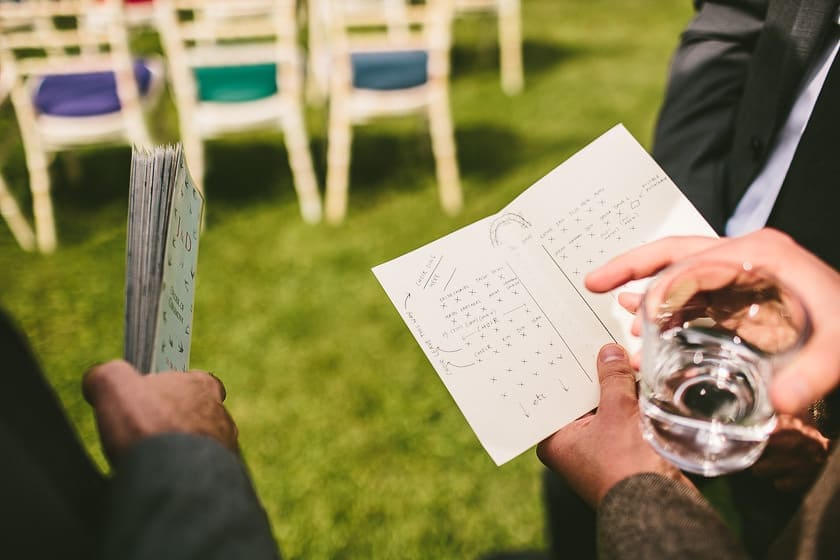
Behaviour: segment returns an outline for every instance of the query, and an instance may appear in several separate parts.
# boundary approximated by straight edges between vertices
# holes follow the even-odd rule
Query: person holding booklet
[[[23,336],[0,309],[0,350],[5,401],[0,410],[0,497],[4,557],[37,559],[144,558],[221,558],[275,559],[279,554],[269,524],[238,451],[236,426],[223,404],[225,393],[222,383],[210,374],[197,371],[141,375],[125,361],[115,361],[93,367],[84,377],[84,395],[94,409],[102,446],[112,466],[111,478],[104,477],[89,458]]]
[[[641,438],[632,361],[620,346],[611,344],[602,348],[597,362],[602,395],[599,408],[557,432],[539,444],[537,454],[548,467],[562,475],[578,495],[597,511],[598,556],[615,558],[747,558],[751,556],[686,476],[659,456]],[[836,342],[840,336],[840,273],[777,230],[765,229],[739,238],[670,237],[650,243],[616,257],[587,276],[586,287],[597,293],[613,290],[632,280],[648,277],[672,263],[747,262],[764,269],[798,290],[812,316],[813,335],[797,356],[772,383],[771,398],[778,413],[797,414],[840,384],[840,351]],[[834,450],[792,521],[774,539],[768,554],[773,557],[840,557],[840,539],[834,522],[840,515],[840,451]],[[638,305],[638,297],[624,296],[621,301],[633,312]]]

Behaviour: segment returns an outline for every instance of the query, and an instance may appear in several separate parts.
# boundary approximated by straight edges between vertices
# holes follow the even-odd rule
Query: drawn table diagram
[[[595,359],[601,346],[609,342],[633,345],[628,329],[633,318],[618,306],[615,294],[591,294],[583,285],[585,274],[618,254],[646,242],[669,235],[715,235],[711,228],[624,127],[619,124],[530,187],[501,211],[372,270],[492,459],[500,465],[520,454],[566,424],[597,406],[599,391]]]

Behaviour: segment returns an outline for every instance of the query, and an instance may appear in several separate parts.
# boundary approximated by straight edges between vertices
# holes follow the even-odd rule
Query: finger
[[[539,460],[548,467],[557,470],[567,456],[574,453],[574,445],[578,438],[580,433],[595,418],[595,412],[590,411],[565,426],[538,444],[537,449],[537,453]]]
[[[632,335],[637,337],[641,336],[642,328],[642,321],[641,316],[637,316],[633,321],[630,331]]]
[[[189,373],[193,374],[205,380],[205,384],[212,394],[218,398],[219,402],[224,402],[226,395],[226,389],[222,381],[211,372],[207,372],[199,370],[191,370]]]
[[[82,390],[84,398],[91,406],[96,407],[97,403],[105,392],[106,393],[113,384],[125,383],[139,374],[133,366],[124,360],[115,360],[94,366],[85,373],[82,380]]]
[[[814,339],[811,343],[807,344],[793,362],[782,370],[772,383],[770,393],[772,404],[778,412],[792,414],[800,413],[812,403],[818,400],[830,392],[840,381],[840,365],[831,360],[827,363],[826,356],[831,356],[835,353],[832,346],[830,351],[826,352],[821,341]]]
[[[635,352],[630,358],[630,363],[633,369],[637,371],[641,369],[641,352]]]
[[[634,407],[636,399],[635,377],[627,354],[622,346],[615,344],[606,344],[599,352],[597,363],[601,392],[598,415],[605,412],[612,413],[629,402],[628,397],[632,400]]]
[[[585,281],[586,288],[597,293],[609,291],[630,281],[649,277],[673,262],[688,255],[707,249],[712,246],[721,243],[721,239],[705,237],[668,237],[639,247],[616,257],[586,276]]]
[[[542,463],[553,470],[557,470],[574,439],[572,436],[578,429],[567,425],[539,443],[537,446],[537,456]]]
[[[642,294],[634,292],[621,292],[618,296],[618,301],[620,305],[630,313],[636,313],[642,300]]]

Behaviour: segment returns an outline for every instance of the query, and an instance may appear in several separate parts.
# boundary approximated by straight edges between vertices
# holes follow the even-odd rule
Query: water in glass
[[[754,462],[764,449],[768,435],[775,426],[775,415],[769,400],[768,389],[771,372],[766,356],[732,334],[696,326],[680,326],[661,333],[659,347],[645,349],[656,354],[646,357],[645,366],[654,368],[642,376],[640,399],[644,436],[657,451],[684,470],[711,476],[747,467]]]

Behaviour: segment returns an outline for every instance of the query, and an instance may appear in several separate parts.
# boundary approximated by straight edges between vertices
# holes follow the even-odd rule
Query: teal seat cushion
[[[194,69],[194,75],[196,80],[198,97],[201,101],[211,102],[230,103],[253,101],[274,95],[278,91],[275,64],[258,64],[254,65],[206,67],[199,67]]]
[[[383,90],[392,90],[405,89],[419,86],[427,82],[428,53],[424,51],[398,51],[394,52],[367,52],[353,53],[351,57],[353,72],[353,86],[360,89]]]

